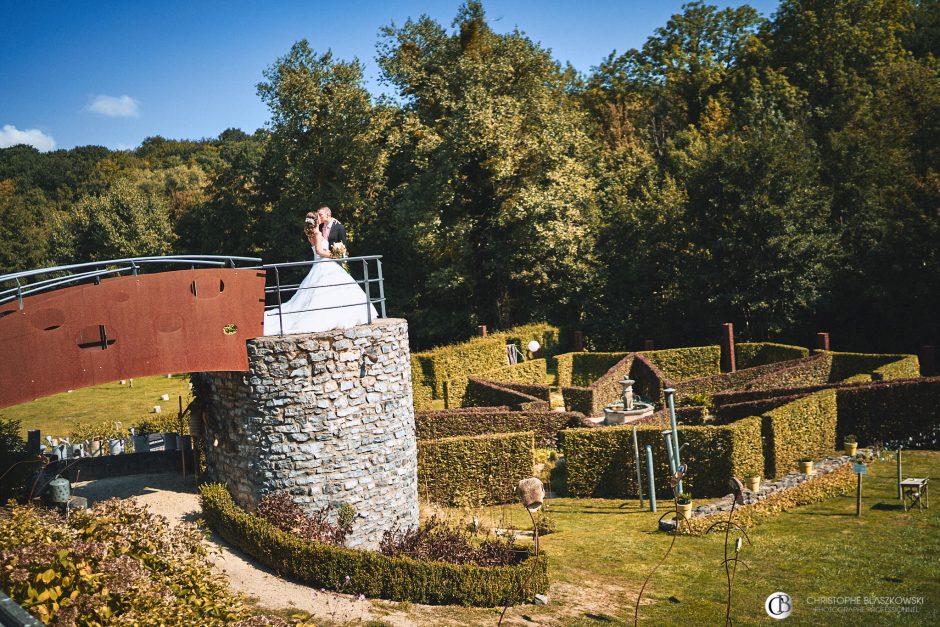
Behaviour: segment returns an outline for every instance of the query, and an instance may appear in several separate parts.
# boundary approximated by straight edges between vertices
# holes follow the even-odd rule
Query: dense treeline
[[[936,0],[784,0],[769,20],[747,6],[723,10],[693,1],[638,49],[612,53],[584,77],[519,32],[495,34],[476,1],[461,7],[450,30],[426,17],[382,29],[377,59],[396,100],[374,99],[365,88],[361,63],[338,60],[299,41],[267,70],[257,92],[272,112],[269,125],[251,135],[232,129],[213,140],[175,141],[154,136],[129,153],[91,146],[44,154],[25,146],[0,150],[0,270],[127,255],[178,252],[254,254],[273,261],[303,258],[308,252],[297,225],[307,207],[326,202],[349,228],[353,254],[384,254],[391,312],[409,318],[418,345],[464,337],[477,323],[501,327],[541,318],[586,331],[596,347],[629,347],[650,336],[661,346],[712,341],[722,321],[734,321],[739,338],[807,341],[816,330],[832,331],[840,349],[905,350],[940,340],[940,171],[940,62],[940,3]]]

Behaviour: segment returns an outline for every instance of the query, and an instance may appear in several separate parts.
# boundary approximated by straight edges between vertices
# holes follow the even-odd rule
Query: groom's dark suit
[[[339,221],[333,220],[327,238],[328,245],[331,249],[334,243],[341,242],[348,248],[347,237],[345,228]],[[326,228],[326,224],[320,225],[321,234],[325,234]]]

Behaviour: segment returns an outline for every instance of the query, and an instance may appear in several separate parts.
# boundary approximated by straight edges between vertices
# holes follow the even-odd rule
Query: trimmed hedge
[[[850,464],[845,464],[836,470],[821,476],[815,476],[793,487],[772,493],[762,500],[745,506],[740,506],[735,509],[735,522],[747,528],[752,526],[760,521],[801,506],[820,502],[852,492],[855,488],[857,479]],[[718,512],[711,515],[694,517],[680,527],[682,532],[691,535],[704,535],[714,523],[727,520],[729,515],[725,512]]]
[[[227,541],[282,575],[286,575],[312,586],[352,594],[362,594],[368,597],[428,604],[454,604],[494,607],[513,599],[526,599],[548,591],[547,557],[541,553],[536,564],[531,556],[516,565],[500,567],[449,564],[441,562],[422,562],[406,557],[390,557],[377,552],[334,547],[307,541],[275,527],[265,520],[238,508],[223,485],[216,484],[200,486],[203,513],[210,527]],[[534,565],[536,569],[523,593],[519,594]]]
[[[517,342],[527,343],[530,339],[538,339],[542,345],[541,354],[549,356],[558,351],[560,333],[558,328],[544,323],[535,323],[512,328],[504,332],[493,333],[485,337],[473,338],[465,342],[436,348],[413,355],[413,384],[431,386],[434,399],[445,399],[445,382],[453,380],[452,387],[461,388],[467,377],[476,374],[480,374],[506,366],[506,343]]]
[[[757,343],[736,343],[735,347],[736,365],[738,369],[746,369],[758,366],[808,357],[810,352],[807,348],[767,342]]]
[[[824,384],[830,380],[832,365],[832,356],[828,353],[822,353],[803,359],[779,363],[780,368],[750,381],[744,385],[744,390],[763,390],[779,388],[788,388]]]
[[[766,468],[766,477],[781,477],[792,469],[800,458],[805,456],[815,459],[832,454],[836,447],[837,403],[835,390],[830,389],[817,392],[785,404],[763,415],[763,433],[767,446],[765,450]]]
[[[415,410],[431,409],[433,405],[434,391],[433,386],[428,383],[432,380],[429,374],[432,368],[431,361],[426,358],[422,358],[420,354],[412,354],[410,359],[411,365],[411,371],[413,403]]]
[[[467,383],[464,405],[472,407],[487,407],[501,405],[506,405],[515,410],[542,411],[547,411],[551,409],[550,401],[530,395],[515,388],[516,384],[503,384],[499,382],[475,378],[470,378]]]
[[[909,379],[836,389],[838,412],[838,441],[842,442],[845,435],[854,433],[863,447],[877,442],[901,443],[905,448],[923,448],[936,449],[940,426],[940,377]]]
[[[415,417],[416,433],[419,440],[442,438],[448,437],[531,431],[535,432],[536,446],[544,448],[557,448],[558,433],[565,428],[583,426],[584,415],[577,413],[542,411],[510,411],[508,407],[481,407],[425,412],[418,412]]]
[[[513,327],[506,331],[494,333],[490,336],[498,337],[502,340],[504,345],[514,343],[524,352],[529,341],[534,339],[540,342],[540,348],[537,354],[541,357],[551,357],[559,353],[561,348],[560,329],[553,325],[546,323],[531,323]]]
[[[534,463],[534,435],[532,431],[522,432],[436,439],[418,441],[418,477],[419,493],[428,500],[448,506],[478,506],[510,502],[514,499],[514,491],[519,481],[532,475]]]
[[[567,429],[560,434],[566,463],[568,491],[575,497],[608,497],[619,498],[634,497],[638,494],[632,434],[633,425],[589,429]],[[681,460],[688,465],[686,489],[696,497],[721,496],[727,493],[727,481],[732,476],[739,476],[752,468],[762,468],[764,463],[761,442],[761,420],[753,417],[725,426],[680,426],[679,433],[680,444],[686,444],[681,453]],[[646,480],[645,444],[653,446],[657,493],[665,497],[671,496],[668,463],[661,426],[637,426],[645,493]]]
[[[673,387],[673,383],[667,379],[664,373],[657,367],[642,353],[637,353],[634,358],[629,377],[635,381],[633,388],[635,393],[645,400],[662,406],[664,402],[664,396],[662,390],[669,387]]]
[[[517,364],[504,366],[485,373],[474,378],[495,382],[501,387],[508,388],[536,398],[549,401],[550,397],[549,387],[545,383],[547,372],[547,362],[545,358],[531,360]],[[448,408],[463,406],[486,406],[500,403],[505,401],[490,402],[486,397],[480,398],[480,389],[470,390],[470,377],[462,381],[454,379],[447,381],[445,403]]]
[[[619,381],[630,374],[634,358],[634,353],[629,353],[610,366],[607,370],[587,387],[562,387],[562,393],[567,411],[579,412],[589,416],[598,416],[603,414],[603,408],[621,398],[622,388]]]
[[[501,382],[509,382],[545,386],[547,371],[547,360],[544,358],[539,358],[511,365],[507,365],[485,373],[483,378]]]
[[[574,352],[555,356],[555,360],[557,365],[558,383],[560,387],[587,387],[591,385],[617,363],[630,354],[626,352]]]
[[[720,373],[720,346],[711,346],[680,348],[663,350],[645,351],[641,353],[664,374],[665,378],[677,383],[689,379],[713,375]]]
[[[791,368],[797,368],[794,372],[804,372],[798,368],[804,363],[799,360],[792,360],[785,362],[778,362],[742,369],[732,372],[686,380],[676,385],[677,400],[693,395],[707,394],[712,395],[726,390],[737,389],[748,389],[752,387],[762,387],[775,384],[778,373],[787,372]],[[817,356],[811,359],[818,361],[825,360]]]
[[[846,382],[850,379],[856,381],[913,378],[920,376],[919,361],[917,355],[893,354],[874,354],[835,352],[830,352],[832,359],[832,369],[829,382]],[[864,379],[864,375],[869,375],[868,379]]]

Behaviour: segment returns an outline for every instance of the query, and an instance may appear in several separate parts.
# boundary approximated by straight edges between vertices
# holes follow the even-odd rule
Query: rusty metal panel
[[[128,378],[175,372],[248,370],[246,340],[263,334],[264,271],[241,269],[198,269],[112,278],[93,284],[65,288],[24,298],[23,310],[14,302],[0,306],[0,408],[63,391]]]

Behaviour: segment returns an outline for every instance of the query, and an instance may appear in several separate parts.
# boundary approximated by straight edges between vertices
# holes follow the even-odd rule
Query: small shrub
[[[465,531],[453,526],[434,516],[412,530],[400,531],[387,531],[384,535],[379,549],[382,554],[395,557],[405,556],[421,561],[437,561],[455,564],[475,564],[479,566],[502,566],[514,564],[517,560],[517,549],[513,540],[495,537],[484,540],[479,545],[475,545],[470,534]]]
[[[177,414],[173,413],[165,414],[154,414],[143,419],[134,425],[135,432],[139,435],[162,433],[179,433],[182,435],[190,435],[188,421],[182,420],[182,432]]]
[[[73,512],[68,520],[55,511],[19,506],[0,510],[0,587],[25,609],[45,623],[58,625],[122,623],[128,624],[228,625],[249,617],[251,613],[229,590],[221,577],[214,574],[207,558],[202,535],[193,525],[170,526],[167,521],[130,502],[115,499],[97,504],[89,510]]]
[[[857,443],[857,438],[855,435],[849,434],[850,435],[845,435],[843,439],[843,442],[848,444],[851,443]]]
[[[535,528],[540,536],[548,535],[557,531],[557,524],[554,518],[552,518],[547,512],[541,511],[535,520]]]
[[[323,509],[309,514],[293,501],[287,491],[264,495],[258,507],[258,516],[266,520],[276,527],[305,540],[314,541],[333,546],[343,546],[347,535],[351,527],[355,511],[350,505],[343,505],[353,512],[348,517],[347,525],[344,525],[343,509],[340,513],[340,522],[335,525],[328,521],[328,509]]]
[[[677,503],[681,505],[686,505],[692,503],[692,495],[687,492],[679,492],[676,496]]]

